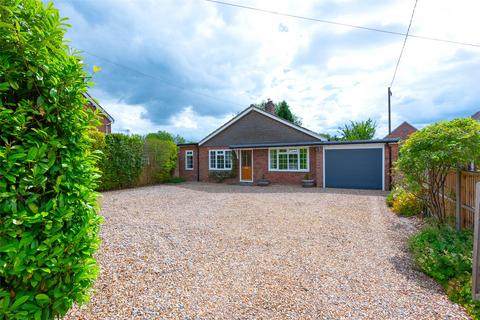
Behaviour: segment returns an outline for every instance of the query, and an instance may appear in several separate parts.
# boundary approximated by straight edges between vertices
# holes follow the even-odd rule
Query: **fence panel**
[[[455,221],[456,213],[456,203],[457,199],[456,195],[457,191],[457,180],[460,182],[460,208],[461,227],[466,228],[473,229],[474,225],[475,192],[475,186],[477,182],[480,182],[480,172],[461,171],[460,175],[460,179],[457,179],[457,175],[456,171],[451,171],[447,177],[445,188],[445,195],[444,199],[446,204],[446,211],[453,221]]]

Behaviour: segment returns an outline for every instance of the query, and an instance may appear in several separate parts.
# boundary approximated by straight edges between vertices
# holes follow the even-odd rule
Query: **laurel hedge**
[[[83,303],[87,301],[98,270],[97,264],[93,255],[99,246],[98,231],[102,220],[98,213],[96,189],[98,172],[95,166],[98,156],[91,151],[91,141],[88,137],[88,131],[96,125],[92,112],[84,108],[85,100],[84,96],[89,84],[81,56],[70,52],[63,38],[67,27],[54,7],[35,0],[2,0],[0,7],[0,231],[0,319],[52,319],[64,315],[74,303]]]

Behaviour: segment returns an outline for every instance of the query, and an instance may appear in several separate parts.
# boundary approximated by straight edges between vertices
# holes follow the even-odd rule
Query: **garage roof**
[[[388,138],[386,139],[359,140],[343,141],[316,141],[300,142],[278,143],[272,143],[250,144],[237,144],[228,146],[230,149],[257,148],[277,147],[294,146],[302,146],[325,145],[340,145],[363,144],[396,143],[400,142],[398,138]]]

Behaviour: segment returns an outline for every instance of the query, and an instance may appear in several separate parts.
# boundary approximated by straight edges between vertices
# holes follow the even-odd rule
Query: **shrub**
[[[473,240],[472,231],[465,231],[459,232],[449,226],[441,225],[431,225],[412,237],[409,242],[409,246],[415,261],[419,268],[425,273],[430,276],[443,285],[450,299],[455,302],[463,305],[474,319],[480,319],[480,303],[471,299],[471,283]]]
[[[422,212],[422,208],[423,208],[422,204],[414,194],[404,191],[397,194],[394,199],[392,205],[392,210],[399,215],[408,217],[416,215]]]
[[[176,165],[178,153],[177,147],[175,143],[169,140],[163,140],[152,136],[148,137],[145,140],[145,155],[149,160],[149,164],[152,168],[149,170],[154,180],[153,182],[168,182],[171,178]]]
[[[97,195],[94,191],[98,174],[95,168],[96,155],[88,151],[92,140],[88,139],[88,130],[92,129],[93,113],[84,107],[85,101],[83,94],[87,91],[88,78],[83,69],[82,58],[75,54],[71,54],[63,39],[66,28],[56,9],[50,4],[45,7],[41,1],[29,0],[3,0],[0,9],[0,120],[1,126],[0,143],[0,319],[51,319],[64,315],[73,304],[86,302],[98,271],[97,265],[93,255],[99,245],[98,235],[101,218],[98,214]]]
[[[98,157],[96,165],[101,176],[98,181],[100,187],[102,185],[103,173],[105,169],[106,149],[106,145],[105,134],[95,129],[89,130],[88,135],[91,141],[90,148],[90,152],[94,153]]]
[[[114,133],[105,136],[105,152],[104,165],[102,165],[103,173],[102,179],[101,190],[108,190],[131,187],[135,186],[142,171],[143,163],[143,140],[140,136],[136,135],[129,136],[124,134]]]
[[[448,173],[462,164],[480,160],[480,124],[475,120],[465,118],[439,122],[428,126],[412,134],[401,146],[398,160],[396,164],[397,168],[403,177],[403,181],[409,190],[422,197],[422,200],[429,212],[442,222],[447,222],[447,215],[445,203],[442,198],[445,191],[445,184]]]

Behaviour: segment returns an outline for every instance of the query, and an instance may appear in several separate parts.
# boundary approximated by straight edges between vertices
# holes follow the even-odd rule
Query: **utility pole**
[[[387,144],[388,148],[389,158],[389,166],[388,177],[389,175],[388,182],[389,180],[388,186],[389,184],[388,190],[392,189],[393,180],[392,182],[392,149],[390,144]],[[391,133],[391,95],[392,97],[391,87],[388,87],[388,130],[389,136]]]
[[[391,95],[392,97],[391,87],[388,87],[388,129],[389,135],[391,132]]]

